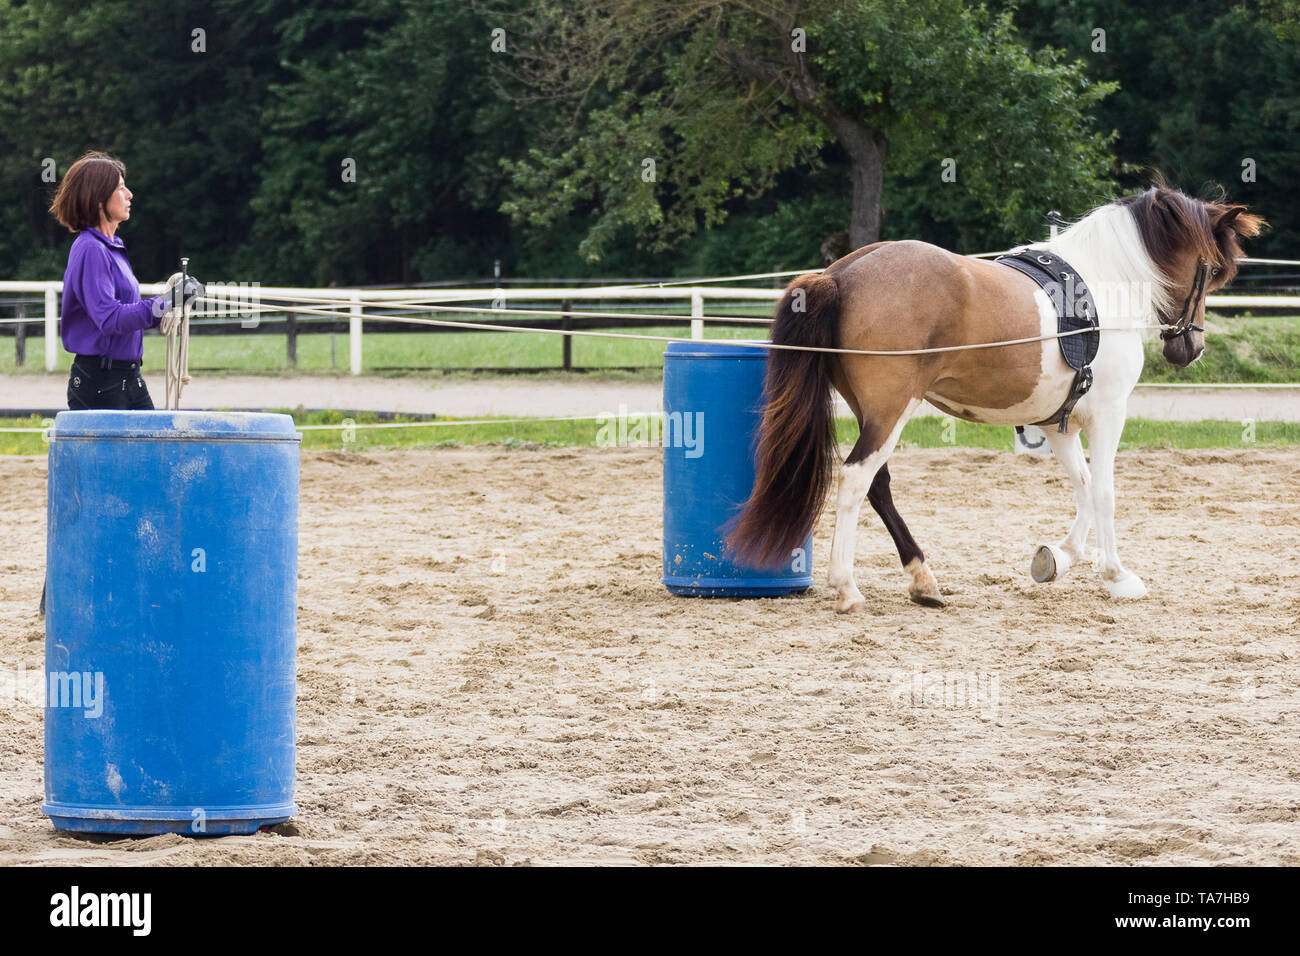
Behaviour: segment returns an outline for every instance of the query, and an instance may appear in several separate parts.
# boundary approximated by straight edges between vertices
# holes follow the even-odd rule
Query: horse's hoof
[[[1061,551],[1053,546],[1046,545],[1040,547],[1036,553],[1031,563],[1031,575],[1033,580],[1038,583],[1046,583],[1054,580],[1065,573],[1070,563],[1068,557]]]
[[[923,559],[914,559],[903,567],[912,578],[908,591],[909,597],[913,602],[930,607],[943,607],[945,603],[941,597],[936,579]]]
[[[861,598],[856,599],[844,599],[837,603],[836,608],[837,613],[845,614],[862,612],[865,611],[865,600]]]
[[[1128,571],[1122,578],[1112,582],[1107,580],[1106,584],[1111,598],[1118,600],[1127,600],[1144,598],[1148,593],[1144,584],[1138,576]]]

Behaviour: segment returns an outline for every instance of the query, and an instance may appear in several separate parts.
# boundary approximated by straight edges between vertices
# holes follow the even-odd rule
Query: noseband
[[[1165,325],[1160,334],[1161,339],[1169,340],[1193,331],[1205,332],[1204,326],[1194,324],[1194,316],[1205,293],[1205,288],[1211,269],[1211,264],[1201,257],[1198,261],[1197,274],[1192,288],[1189,292],[1178,321],[1172,325]]]

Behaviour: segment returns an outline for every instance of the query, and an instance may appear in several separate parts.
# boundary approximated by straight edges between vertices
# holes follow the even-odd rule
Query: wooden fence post
[[[363,325],[361,295],[359,291],[354,291],[350,297],[349,337],[350,351],[350,373],[355,376],[361,375],[363,362],[362,343],[362,333]]]
[[[564,335],[562,345],[562,368],[567,371],[572,370],[572,335]],[[563,313],[561,325],[562,330],[570,331],[573,327],[571,309],[571,301],[566,299],[561,302],[561,309]]]
[[[287,362],[290,369],[297,369],[297,363],[296,336],[297,332],[296,327],[297,321],[295,313],[290,312],[286,314],[286,332]]]
[[[20,299],[16,304],[16,313],[17,323],[15,329],[15,359],[16,367],[24,367],[26,354],[26,325],[23,321],[26,317],[26,303]]]
[[[62,284],[49,283],[45,289],[45,367],[47,372],[53,372],[56,368],[58,363],[59,337],[59,329],[58,290],[55,286]]]

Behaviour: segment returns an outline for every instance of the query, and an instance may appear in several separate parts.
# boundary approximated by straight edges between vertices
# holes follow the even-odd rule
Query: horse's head
[[[1165,359],[1176,365],[1187,366],[1201,355],[1205,349],[1204,322],[1206,295],[1228,284],[1238,272],[1237,260],[1241,254],[1240,239],[1258,235],[1264,219],[1248,212],[1244,205],[1226,203],[1222,188],[1216,200],[1198,200],[1159,182],[1145,192],[1119,200],[1131,211],[1147,253],[1164,279],[1163,294],[1158,296],[1157,317],[1161,325]]]

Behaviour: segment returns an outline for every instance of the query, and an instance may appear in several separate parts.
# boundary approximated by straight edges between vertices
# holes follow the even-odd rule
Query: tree
[[[128,184],[137,195],[132,218],[122,229],[136,273],[146,282],[174,271],[179,254],[190,255],[195,272],[207,280],[254,280],[266,284],[391,282],[490,271],[492,259],[510,257],[509,222],[496,210],[503,200],[495,158],[516,148],[521,134],[511,108],[487,90],[486,31],[457,0],[0,0],[0,258],[4,276],[56,278],[62,273],[71,237],[46,211],[58,182],[70,163],[90,148],[106,150],[126,162]],[[343,160],[353,160],[357,175],[343,179]]]
[[[635,226],[650,249],[664,249],[696,231],[720,223],[736,199],[762,194],[782,171],[799,164],[815,169],[821,162],[820,146],[832,140],[845,151],[852,174],[847,224],[854,247],[880,236],[886,163],[909,169],[927,168],[935,181],[946,181],[969,209],[1022,233],[1035,233],[1048,207],[1096,203],[1112,191],[1109,137],[1095,130],[1092,113],[1113,85],[1088,82],[1081,67],[1050,50],[1029,51],[1006,13],[996,15],[958,0],[921,0],[903,5],[887,0],[716,0],[685,6],[671,0],[594,0],[577,10],[541,1],[523,7],[488,5],[489,17],[505,24],[515,52],[501,59],[502,88],[524,109],[543,104],[558,117],[547,136],[518,161],[503,160],[516,192],[503,208],[519,221],[541,228],[576,210],[593,217],[581,249],[598,258],[623,225]]]
[[[1255,0],[1253,5],[1263,20],[1271,26],[1275,34],[1281,40],[1300,41],[1300,0]],[[1248,15],[1255,12],[1248,7],[1246,11]]]
[[[491,93],[486,81],[489,31],[460,0],[369,0],[334,9],[324,0],[309,4],[295,4],[277,20],[277,48],[286,77],[273,86],[264,120],[263,171],[252,205],[257,218],[251,246],[259,258],[246,265],[311,283],[400,282],[488,274],[493,259],[510,256],[508,225],[496,210],[503,200],[495,157],[518,148],[520,133],[511,108]],[[278,0],[261,0],[272,8]]]
[[[57,184],[46,175],[51,167],[58,177],[87,149],[105,149],[126,163],[128,184],[137,195],[132,220],[123,229],[135,271],[145,282],[174,272],[180,254],[193,255],[206,278],[220,276],[248,228],[252,168],[258,136],[254,121],[260,88],[253,68],[255,23],[232,23],[202,0],[28,0],[0,0],[0,179],[8,202],[0,203],[0,258],[10,276],[56,278],[63,272],[70,235],[46,211]]]
[[[1261,4],[1264,15],[1239,4],[1201,0],[1152,0],[1137,11],[1123,0],[1025,0],[1016,15],[1035,42],[1055,44],[1080,57],[1095,82],[1119,83],[1121,90],[1100,106],[1102,121],[1118,131],[1116,150],[1133,174],[1123,177],[1126,188],[1145,186],[1144,168],[1158,168],[1173,182],[1195,192],[1221,182],[1235,200],[1247,203],[1267,218],[1271,228],[1251,245],[1252,254],[1294,256],[1300,245],[1300,195],[1293,187],[1300,175],[1300,34],[1286,40],[1287,25],[1296,26],[1296,0],[1275,0]]]

